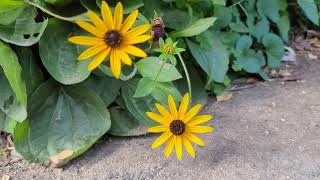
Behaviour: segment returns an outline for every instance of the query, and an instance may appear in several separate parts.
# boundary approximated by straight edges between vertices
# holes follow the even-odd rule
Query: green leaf
[[[75,0],[43,0],[46,2],[50,4],[60,6],[64,6],[69,4],[73,2],[73,1],[76,2],[78,1]]]
[[[174,66],[161,60],[157,57],[148,57],[146,58],[141,60],[136,64],[138,71],[142,76],[158,82],[169,82],[182,78],[181,74],[178,71]]]
[[[143,126],[140,126],[139,122],[136,120],[134,118],[127,110],[122,109],[118,107],[111,107],[110,109],[111,119],[112,123],[111,128],[108,132],[110,134],[116,136],[137,136],[146,134],[146,130],[147,128]]]
[[[87,78],[90,73],[87,68],[89,61],[78,61],[77,59],[82,49],[78,46],[72,44],[68,42],[68,38],[74,35],[72,30],[74,29],[72,24],[53,19],[49,21],[48,27],[40,41],[39,46],[39,51],[41,59],[43,64],[54,79],[64,84],[75,84],[81,82]]]
[[[47,19],[42,22],[36,22],[35,19],[37,15],[37,12],[35,8],[31,7],[26,7],[20,15],[16,18],[15,22],[7,25],[0,25],[0,39],[1,39],[6,42],[14,44],[20,46],[30,46],[38,42],[40,39],[47,25],[48,21]]]
[[[316,1],[314,0],[297,0],[298,4],[303,11],[305,15],[309,18],[309,20],[313,22],[314,24],[319,25],[319,13],[317,7]]]
[[[238,40],[236,46],[236,50],[240,52],[239,53],[243,52],[247,50],[249,50],[252,45],[253,41],[251,37],[249,36],[241,36]]]
[[[119,1],[121,2],[124,8],[124,14],[128,14],[134,10],[139,8],[143,6],[145,4],[140,0],[123,0]],[[112,5],[110,4],[115,4],[118,2],[114,0],[109,0],[111,1],[107,1],[110,6]],[[101,5],[101,1],[103,0],[97,0],[97,3],[100,7]]]
[[[193,56],[201,67],[208,75],[210,77],[214,80],[218,82],[223,82],[225,76],[228,70],[229,60],[229,51],[221,43],[217,43],[211,46],[201,47],[197,44],[187,39],[187,43],[191,52]]]
[[[0,65],[2,68],[9,82],[12,89],[15,93],[17,97],[17,98],[22,105],[26,107],[27,103],[27,97],[26,86],[22,76],[22,69],[19,63],[17,56],[13,50],[6,44],[0,41]]]
[[[220,5],[225,6],[226,5],[226,1],[228,0],[211,0],[214,5]]]
[[[274,22],[276,23],[280,19],[279,10],[279,0],[258,0],[257,3],[257,9],[259,13],[261,16],[265,16],[269,18]]]
[[[119,80],[105,76],[101,77],[97,76],[91,76],[83,83],[90,89],[98,96],[104,101],[106,107],[110,106],[120,94],[120,88],[122,84],[123,83]]]
[[[265,64],[265,59],[263,53],[260,51],[256,52],[250,49],[251,50],[249,50],[237,58],[235,63],[246,71],[250,73],[259,73],[261,70],[261,66],[262,68]]]
[[[289,36],[290,24],[290,20],[288,14],[289,13],[284,13],[281,17],[277,23],[278,29],[283,40],[287,42],[288,42]]]
[[[270,28],[269,21],[264,17],[259,21],[255,24],[255,18],[251,16],[248,16],[247,23],[249,30],[250,34],[257,38],[258,40],[258,42],[260,42],[264,35],[268,33],[269,33]]]
[[[162,104],[168,104],[168,96],[170,95],[174,97],[175,102],[179,102],[180,101],[182,97],[180,93],[177,88],[176,88],[172,82],[160,83],[162,82],[156,82],[155,87],[152,92],[151,95],[156,101],[161,103]]]
[[[44,78],[41,69],[36,62],[35,56],[33,54],[30,47],[17,47],[16,51],[22,67],[24,80],[25,82],[28,95],[30,95],[38,86],[44,82]]]
[[[268,66],[271,68],[277,68],[280,66],[282,59],[282,58],[284,55],[285,50],[284,49],[284,44],[281,38],[274,34],[270,33],[266,35],[265,35],[263,39],[263,43],[267,50],[266,53],[267,53],[268,61]]]
[[[248,33],[249,31],[245,24],[240,21],[239,23],[230,23],[229,26],[230,27],[232,31],[242,33]]]
[[[7,11],[3,12],[0,12],[0,25],[8,25],[16,20],[23,11],[24,10],[24,6],[20,7]]]
[[[24,4],[25,4],[23,0],[1,0],[0,7],[0,13],[8,11],[24,6]]]
[[[61,86],[52,80],[49,80],[41,85],[34,93],[30,99],[28,111],[28,120],[24,121],[23,123],[17,124],[14,137],[16,149],[19,153],[23,155],[26,160],[44,162],[48,161],[48,158],[57,154],[65,150],[71,150],[74,152],[72,156],[67,159],[67,161],[72,159],[84,152],[89,148],[103,135],[108,131],[111,125],[110,115],[102,100],[87,88],[81,85],[65,86]]]
[[[232,13],[230,8],[223,6],[219,5],[215,5],[214,8],[214,14],[217,19],[217,20],[214,25],[214,28],[217,29],[221,29],[227,27],[230,23],[232,19]]]
[[[13,133],[15,125],[16,125],[16,121],[21,121],[25,120],[27,116],[26,107],[22,105],[19,102],[15,94],[12,90],[8,81],[2,69],[0,69],[0,86],[1,84],[0,93],[0,130],[9,133]]]
[[[191,18],[187,12],[177,9],[167,9],[169,10],[164,10],[162,13],[162,18],[164,22],[166,28],[167,27],[173,29],[181,29],[187,27],[187,25],[191,22]]]
[[[150,119],[146,117],[145,113],[153,110],[154,108],[154,100],[148,96],[149,97],[139,98],[135,98],[133,97],[138,84],[139,79],[133,79],[127,82],[121,87],[123,99],[125,100],[126,106],[128,110],[140,123],[144,125],[149,126],[155,125],[155,122]]]
[[[156,86],[156,82],[148,78],[144,77],[139,81],[137,88],[133,97],[137,98],[142,97],[144,97],[148,95],[153,91]]]
[[[208,17],[210,18],[206,18],[200,19],[193,23],[187,27],[181,30],[175,31],[170,34],[170,37],[176,38],[181,37],[191,37],[200,34],[205,31],[212,26],[217,19],[216,17]]]

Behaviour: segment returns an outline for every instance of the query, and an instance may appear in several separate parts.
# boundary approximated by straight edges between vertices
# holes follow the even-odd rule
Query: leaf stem
[[[135,64],[134,63],[134,68],[132,72],[127,76],[126,76],[122,74],[121,73],[120,79],[123,81],[127,81],[133,78],[137,73],[137,68]]]
[[[157,74],[154,80],[155,81],[156,81],[160,74],[166,62],[166,60],[164,61],[160,60],[163,62],[160,68],[160,69]]]
[[[25,2],[37,8],[38,8],[44,12],[52,16],[65,21],[74,22],[75,19],[61,16],[54,13],[50,11],[39,5],[28,0],[25,0]]]
[[[191,83],[188,71],[182,57],[180,53],[178,53],[178,56],[181,63],[185,72],[185,73],[187,80],[189,92],[191,98],[190,98],[192,101],[192,94]]]

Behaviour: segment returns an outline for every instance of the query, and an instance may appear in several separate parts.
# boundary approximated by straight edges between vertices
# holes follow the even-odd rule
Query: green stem
[[[235,6],[240,4],[246,0],[242,0],[238,1],[238,2],[233,4],[230,6],[228,7],[231,8]]]
[[[182,57],[180,53],[179,52],[178,56],[181,63],[184,69],[187,80],[188,86],[190,97],[191,101],[192,99],[192,94],[191,83],[188,71]]]

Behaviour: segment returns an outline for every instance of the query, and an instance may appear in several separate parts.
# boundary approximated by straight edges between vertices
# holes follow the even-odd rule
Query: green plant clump
[[[85,50],[84,46],[72,44],[68,38],[75,36],[88,36],[88,33],[75,24],[80,21],[91,23],[92,17],[87,15],[89,10],[101,17],[102,0],[0,0],[0,130],[13,135],[16,149],[26,160],[40,162],[54,161],[57,155],[66,156],[62,159],[64,164],[84,152],[106,133],[117,136],[135,136],[144,134],[147,127],[155,125],[153,121],[146,116],[144,112],[153,112],[156,101],[167,106],[167,99],[170,94],[176,102],[181,101],[182,95],[187,92],[191,95],[192,103],[206,104],[208,91],[218,95],[229,86],[232,79],[247,73],[256,74],[265,80],[269,77],[262,69],[266,67],[273,69],[279,68],[284,52],[284,47],[289,39],[290,21],[289,4],[300,8],[301,12],[315,25],[319,25],[319,16],[318,7],[315,0],[145,0],[135,0],[107,1],[113,15],[117,3],[121,2],[123,6],[124,20],[130,13],[135,14],[134,10],[140,9],[132,28],[145,24],[150,26],[150,30],[146,32],[144,43],[140,43],[138,47],[146,53],[147,57],[129,50],[131,62],[122,67],[119,78],[114,77],[115,72],[119,73],[119,69],[109,68],[111,63],[108,56],[94,71],[88,71],[88,65],[92,60],[91,56],[87,61],[78,60],[79,55]],[[108,38],[108,45],[122,39]]]

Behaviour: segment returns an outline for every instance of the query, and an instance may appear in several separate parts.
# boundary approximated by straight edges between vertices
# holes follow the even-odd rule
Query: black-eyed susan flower
[[[182,158],[182,145],[190,155],[190,156],[195,157],[195,151],[191,143],[192,142],[200,146],[205,146],[205,143],[198,137],[195,134],[209,133],[214,131],[214,128],[209,126],[201,126],[200,124],[204,123],[212,119],[212,115],[196,115],[202,110],[202,105],[198,104],[193,107],[188,111],[189,101],[190,98],[188,92],[183,98],[180,104],[179,110],[176,105],[172,96],[169,96],[168,99],[169,110],[165,109],[162,105],[156,103],[156,107],[160,114],[161,115],[151,112],[146,112],[147,116],[161,124],[158,126],[152,127],[147,130],[148,132],[157,133],[163,133],[151,146],[152,149],[156,148],[167,142],[164,151],[165,156],[169,157],[175,147],[176,156],[180,161]]]
[[[95,13],[89,10],[88,15],[92,23],[81,21],[76,21],[76,24],[94,36],[76,36],[69,38],[69,41],[75,44],[88,46],[92,46],[79,55],[79,60],[85,60],[94,56],[96,56],[90,63],[87,70],[91,71],[95,69],[110,55],[110,66],[113,74],[118,80],[120,77],[122,63],[126,65],[132,65],[132,61],[129,55],[143,58],[148,55],[141,49],[133,45],[145,42],[153,37],[150,35],[144,35],[150,28],[150,24],[145,24],[132,29],[132,27],[138,15],[138,10],[134,10],[123,22],[123,7],[121,2],[117,3],[113,17],[112,13],[108,4],[104,1],[102,1],[101,11],[102,19]]]

